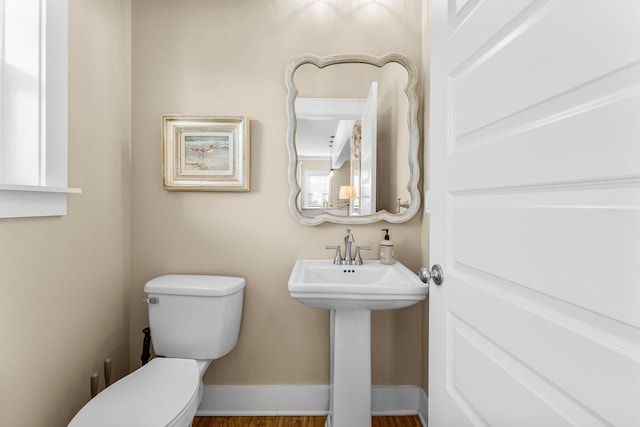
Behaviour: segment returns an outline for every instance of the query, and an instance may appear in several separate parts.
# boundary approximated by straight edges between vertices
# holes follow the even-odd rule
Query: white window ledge
[[[0,218],[32,217],[55,216],[62,216],[67,214],[66,200],[67,194],[78,194],[83,191],[78,188],[70,188],[42,186],[0,184]]]
[[[0,191],[13,191],[36,192],[59,193],[69,193],[78,194],[82,193],[82,189],[78,188],[70,188],[56,187],[46,186],[24,185],[4,184],[0,184]]]

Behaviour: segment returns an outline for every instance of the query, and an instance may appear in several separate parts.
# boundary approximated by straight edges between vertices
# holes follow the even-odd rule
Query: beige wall
[[[0,310],[2,314],[0,358],[0,426],[64,426],[89,397],[89,374],[101,371],[104,358],[114,359],[114,379],[139,365],[141,330],[147,324],[146,307],[139,303],[145,281],[159,274],[178,272],[242,275],[248,279],[239,347],[211,367],[205,380],[209,384],[326,384],[328,380],[328,315],[323,311],[308,308],[291,299],[285,286],[295,257],[331,257],[323,245],[341,243],[345,226],[327,224],[309,228],[296,223],[288,213],[283,70],[291,58],[306,51],[323,55],[348,52],[384,53],[397,50],[426,68],[420,2],[409,1],[388,3],[288,1],[134,0],[120,0],[70,0],[69,185],[83,188],[83,194],[69,196],[69,213],[66,217],[0,220]],[[252,117],[252,191],[248,193],[166,193],[161,190],[159,116],[164,113],[246,114]],[[422,384],[426,389],[427,305],[373,314],[373,380],[375,384]],[[377,247],[382,227],[390,227],[398,258],[414,270],[426,262],[428,246],[423,236],[427,226],[421,214],[402,226],[384,223],[351,227],[359,244]],[[133,45],[130,38],[133,12]]]
[[[0,426],[64,426],[88,399],[91,373],[100,371],[102,385],[102,361],[109,356],[113,359],[114,378],[123,375],[129,369],[128,314],[128,295],[130,275],[130,179],[129,175],[130,65],[130,0],[70,0],[69,117],[69,186],[82,188],[83,194],[69,196],[68,215],[63,217],[0,220],[0,310],[2,320],[0,324]]]
[[[332,257],[324,245],[341,243],[346,227],[327,223],[313,228],[296,223],[287,209],[288,198],[284,69],[293,56],[308,52],[323,55],[348,52],[380,54],[398,50],[421,66],[421,2],[301,1],[133,0],[132,114],[133,258],[131,304],[131,367],[139,366],[140,330],[147,325],[146,307],[138,302],[143,296],[144,283],[155,276],[173,272],[237,275],[247,278],[242,328],[237,348],[211,366],[204,380],[208,384],[327,384],[329,375],[328,312],[309,308],[290,298],[286,282],[296,257]],[[251,116],[252,191],[248,193],[167,193],[161,188],[160,116],[167,113],[240,114]],[[422,384],[423,349],[422,304],[407,309],[373,313],[373,382],[377,384]],[[390,227],[398,258],[415,271],[421,266],[422,214],[403,225],[381,223],[351,227],[358,244],[377,248],[384,228]],[[375,250],[366,256],[378,258]]]

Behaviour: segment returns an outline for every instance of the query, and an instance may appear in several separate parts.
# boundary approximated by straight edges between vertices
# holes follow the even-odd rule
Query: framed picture
[[[174,115],[162,115],[162,124],[163,189],[170,191],[250,191],[250,151],[249,118],[245,116]]]

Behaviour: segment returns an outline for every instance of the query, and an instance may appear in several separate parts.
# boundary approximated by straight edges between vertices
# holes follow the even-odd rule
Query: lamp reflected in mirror
[[[357,195],[356,188],[350,185],[348,186],[342,186],[340,187],[338,199],[341,200],[346,200],[347,214],[349,217],[351,214],[351,210],[358,208],[351,205],[351,200],[357,199]]]

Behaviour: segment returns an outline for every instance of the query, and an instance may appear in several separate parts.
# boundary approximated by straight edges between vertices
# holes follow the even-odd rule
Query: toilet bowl
[[[97,427],[126,426],[189,426],[194,417],[201,397],[200,378],[195,360],[167,358],[155,358],[146,365],[107,388],[88,403],[73,419],[69,426],[93,426]]]
[[[145,291],[149,296],[149,320],[154,351],[158,356],[145,365],[108,387],[87,403],[70,422],[69,427],[100,427],[104,426],[133,427],[190,426],[202,397],[202,378],[211,361],[225,355],[235,347],[239,333],[245,279],[237,277],[194,275],[164,275],[151,280],[145,286]]]

